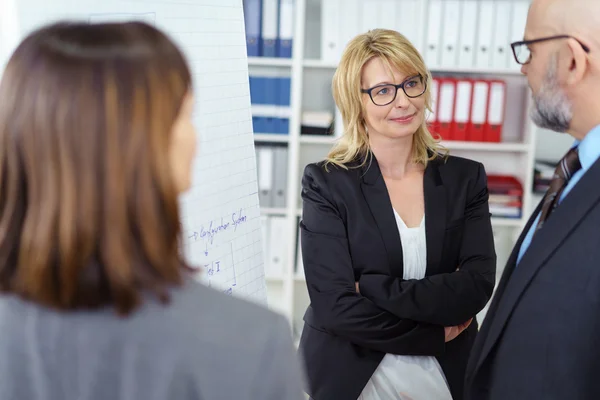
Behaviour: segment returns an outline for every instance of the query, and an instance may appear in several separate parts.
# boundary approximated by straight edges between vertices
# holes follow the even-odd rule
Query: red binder
[[[439,133],[444,140],[453,140],[452,133],[452,124],[454,113],[454,108],[456,88],[456,80],[451,78],[441,78],[440,81],[439,106],[438,107],[437,120],[439,124]]]
[[[453,140],[466,141],[471,113],[473,86],[472,80],[466,79],[461,79],[456,81],[456,87],[454,103],[454,110],[451,136]]]
[[[489,142],[501,142],[501,136],[505,115],[506,89],[506,82],[498,80],[492,80],[490,84],[488,115],[486,127],[484,134],[484,141]]]
[[[438,78],[432,78],[432,85],[430,90],[431,94],[431,105],[432,111],[428,119],[428,128],[431,134],[435,137],[439,134],[439,123],[437,118],[439,101],[439,91],[440,83]]]
[[[467,140],[471,141],[480,142],[484,141],[488,114],[489,99],[490,99],[489,93],[490,83],[485,80],[478,79],[473,82],[473,89],[471,115],[467,132]]]

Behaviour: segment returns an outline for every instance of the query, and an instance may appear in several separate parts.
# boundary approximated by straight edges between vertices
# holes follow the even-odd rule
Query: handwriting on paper
[[[230,221],[226,221],[222,216],[219,222],[212,220],[206,228],[203,224],[198,231],[194,231],[187,237],[193,242],[200,240],[204,240],[208,243],[213,244],[215,239],[219,234],[232,228],[235,232],[239,226],[247,221],[247,216],[243,214],[243,209],[240,208],[239,211],[231,213]]]
[[[225,294],[232,295],[234,289],[237,285],[237,278],[236,269],[233,256],[233,243],[229,243],[229,251],[221,258],[204,263],[203,266],[206,273],[209,287],[213,287],[213,281]]]

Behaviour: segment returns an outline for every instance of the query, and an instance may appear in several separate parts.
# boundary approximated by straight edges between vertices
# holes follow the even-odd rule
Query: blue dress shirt
[[[596,161],[600,156],[600,124],[591,130],[584,138],[581,142],[575,141],[573,147],[578,146],[579,148],[579,158],[582,168],[575,173],[569,181],[561,195],[559,201],[560,204],[585,173]],[[541,214],[538,213],[537,217],[531,227],[523,241],[518,254],[517,264],[518,264],[528,248],[530,244]]]

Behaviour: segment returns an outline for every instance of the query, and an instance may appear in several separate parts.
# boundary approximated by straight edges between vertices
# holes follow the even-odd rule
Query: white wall
[[[536,139],[536,143],[535,160],[553,161],[559,161],[565,154],[572,145],[574,141],[574,138],[568,134],[564,133],[558,133],[545,129],[538,128]]]
[[[16,8],[16,0],[0,0],[0,77],[4,69],[6,63],[19,42],[19,29]]]

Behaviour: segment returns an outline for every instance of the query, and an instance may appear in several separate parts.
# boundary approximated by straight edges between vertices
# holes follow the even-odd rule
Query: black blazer
[[[600,162],[598,160],[583,176],[552,214],[530,244],[519,265],[515,266],[521,243],[541,208],[540,204],[521,235],[510,257],[488,311],[468,364],[466,393],[468,399],[476,400],[497,399],[526,400],[578,399],[600,399],[600,293]]]
[[[445,373],[455,400],[462,399],[464,375],[469,352],[477,330],[476,320],[459,337],[448,343],[444,342],[444,327],[460,324],[475,316],[489,300],[494,286],[496,262],[488,203],[487,179],[482,164],[452,156],[445,162],[440,156],[429,163],[425,171],[424,180],[427,250],[426,278],[419,280],[403,280],[403,260],[401,243],[390,199],[376,159],[372,157],[371,165],[347,170],[333,166],[326,172],[322,163],[307,165],[302,181],[303,217],[301,224],[301,246],[307,284],[311,303],[304,316],[305,323],[299,348],[307,373],[307,393],[316,400],[356,400],[386,353],[405,355],[429,355],[437,357]],[[360,295],[355,290],[355,280],[360,282]]]

